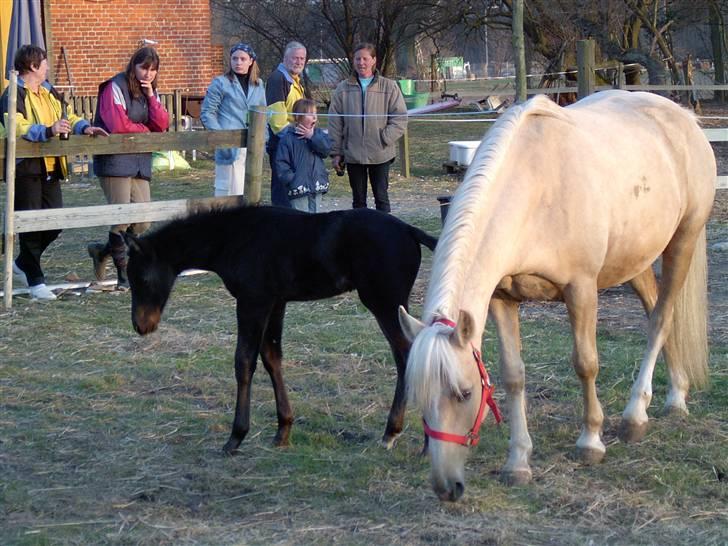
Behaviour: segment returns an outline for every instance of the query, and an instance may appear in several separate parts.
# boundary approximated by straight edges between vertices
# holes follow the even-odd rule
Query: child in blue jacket
[[[294,209],[315,213],[319,211],[321,204],[321,196],[328,191],[329,186],[328,173],[323,160],[328,157],[332,144],[328,135],[322,130],[315,127],[317,120],[316,105],[314,101],[309,99],[300,99],[293,104],[294,122],[279,133],[279,142],[276,154],[276,166],[279,179],[287,188],[289,201]]]

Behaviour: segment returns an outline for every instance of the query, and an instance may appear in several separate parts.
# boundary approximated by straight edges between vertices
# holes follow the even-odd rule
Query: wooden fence
[[[7,135],[6,142],[0,139],[0,160],[5,162],[6,195],[5,212],[4,307],[12,307],[12,267],[15,234],[43,230],[88,227],[145,221],[165,221],[186,212],[207,209],[213,204],[227,204],[238,201],[238,197],[164,201],[147,203],[19,211],[14,211],[15,175],[16,159],[58,156],[133,153],[173,150],[213,150],[219,147],[247,147],[244,202],[255,204],[260,203],[266,126],[266,113],[264,109],[250,112],[249,130],[242,130],[122,134],[99,137],[72,135],[66,142],[55,138],[43,143],[35,143],[16,138],[17,73],[12,72],[10,81]],[[175,103],[179,95],[175,93]]]

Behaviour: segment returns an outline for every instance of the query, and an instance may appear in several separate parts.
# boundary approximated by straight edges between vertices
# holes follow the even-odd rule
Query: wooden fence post
[[[176,132],[181,130],[182,126],[182,99],[181,90],[177,89],[174,92],[174,131]]]
[[[247,141],[247,150],[244,189],[244,195],[249,205],[258,205],[261,200],[261,189],[262,183],[263,161],[265,153],[265,137],[267,129],[267,117],[265,108],[258,108],[249,110],[248,118],[249,118]]]
[[[515,69],[515,94],[516,102],[523,102],[527,100],[527,83],[525,55],[525,44],[523,24],[524,6],[523,0],[516,0],[513,4],[512,29],[512,41],[514,53]]]
[[[408,130],[406,127],[404,133],[399,142],[400,174],[408,179],[410,176],[410,166],[409,143]]]
[[[613,84],[614,89],[623,89],[622,81],[624,74],[624,65],[621,61],[617,63],[615,78],[614,85]]]
[[[594,93],[595,89],[595,42],[592,40],[578,40],[577,46],[578,82],[578,100]]]
[[[12,305],[12,269],[14,258],[14,215],[15,175],[16,143],[17,80],[18,73],[13,70],[10,75],[9,92],[8,96],[7,145],[5,162],[6,168],[5,178],[7,187],[5,209],[5,242],[4,279],[4,307],[9,310]]]

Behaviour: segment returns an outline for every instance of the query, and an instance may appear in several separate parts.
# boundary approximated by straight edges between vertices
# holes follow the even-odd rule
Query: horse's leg
[[[587,464],[599,463],[603,458],[606,449],[600,438],[603,424],[603,412],[597,396],[595,383],[598,372],[598,355],[596,346],[597,292],[596,283],[591,279],[567,285],[563,291],[572,327],[574,339],[574,347],[572,357],[572,363],[582,384],[584,406],[583,425],[581,434],[576,443],[578,457]]]
[[[662,349],[669,376],[669,389],[664,408],[665,414],[688,415],[686,400],[689,387],[689,382],[679,365],[679,354],[674,343],[672,343],[669,335]],[[640,299],[648,317],[648,319],[654,308],[658,297],[657,284],[652,267],[631,280],[630,284]]]
[[[252,378],[256,367],[260,344],[269,310],[253,309],[246,308],[238,301],[236,310],[238,330],[237,342],[235,356],[235,373],[237,388],[235,413],[230,436],[222,451],[232,455],[248,433],[250,425],[250,394]]]
[[[668,336],[672,322],[675,302],[688,274],[696,241],[688,237],[683,233],[678,233],[673,239],[663,254],[659,296],[649,320],[647,349],[641,363],[639,374],[632,388],[630,399],[623,413],[619,431],[619,438],[627,442],[639,441],[645,436],[648,423],[647,409],[651,401],[652,393],[652,379],[656,360]],[[678,378],[675,383],[681,384]]]
[[[499,341],[500,367],[506,393],[510,430],[509,453],[507,461],[501,471],[501,480],[509,484],[523,484],[531,481],[532,475],[529,461],[532,450],[532,443],[527,427],[525,389],[525,366],[521,356],[521,344],[518,311],[519,303],[494,297],[490,303],[489,312],[496,326]]]
[[[405,337],[400,327],[396,307],[392,311],[382,312],[372,307],[370,309],[374,315],[382,331],[390,346],[395,361],[397,372],[397,379],[394,396],[381,444],[387,449],[391,449],[394,445],[397,438],[402,432],[406,408],[406,398],[405,379],[406,363],[410,348],[410,344]],[[425,444],[423,451],[427,449]]]
[[[261,356],[264,366],[270,377],[275,395],[278,425],[278,429],[273,441],[274,445],[281,447],[289,445],[289,435],[293,420],[293,413],[287,395],[282,373],[282,331],[286,303],[276,304],[271,312],[263,338],[261,350]]]

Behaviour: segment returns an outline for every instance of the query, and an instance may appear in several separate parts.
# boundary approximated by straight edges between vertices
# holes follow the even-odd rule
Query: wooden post
[[[430,65],[430,93],[435,92],[438,88],[437,81],[438,77],[437,62],[437,54],[431,54]]]
[[[513,4],[512,27],[512,40],[514,52],[515,66],[515,70],[516,102],[524,102],[527,98],[527,82],[526,77],[525,46],[523,24],[523,10],[524,12],[523,0],[516,0]]]
[[[404,133],[399,142],[400,174],[408,179],[410,176],[410,164],[409,145],[408,130],[406,127]]]
[[[182,130],[182,97],[181,90],[177,89],[174,92],[174,131],[176,132]]]
[[[577,46],[578,82],[578,100],[594,93],[595,89],[595,44],[593,40],[578,40]]]
[[[622,82],[624,74],[624,65],[621,61],[617,63],[614,86],[615,89],[623,89]]]
[[[266,108],[258,108],[249,110],[248,117],[249,123],[248,127],[247,146],[246,164],[244,188],[244,195],[249,205],[260,205],[264,154],[265,156],[265,139],[267,128]]]
[[[7,134],[7,145],[5,162],[6,168],[5,178],[7,187],[5,209],[5,237],[4,284],[4,307],[9,310],[12,305],[12,269],[14,258],[14,206],[15,184],[16,134],[17,86],[18,73],[14,69],[10,74],[10,80],[8,94],[8,117],[6,122]]]
[[[692,57],[689,53],[683,63],[683,67],[685,82],[685,84],[690,86],[694,85],[693,72],[693,62]],[[696,91],[693,89],[686,92],[687,104],[693,109],[696,114],[700,115],[702,111],[700,103],[698,99]]]

